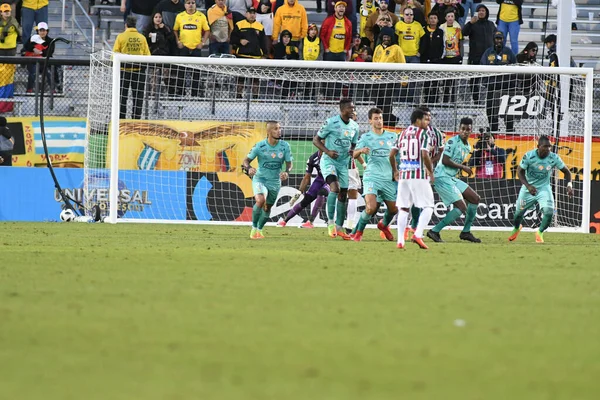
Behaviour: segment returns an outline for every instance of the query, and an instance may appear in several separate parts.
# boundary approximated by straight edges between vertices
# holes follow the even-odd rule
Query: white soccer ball
[[[60,219],[64,222],[70,222],[74,220],[76,216],[73,210],[71,209],[65,209],[61,211],[60,215]]]

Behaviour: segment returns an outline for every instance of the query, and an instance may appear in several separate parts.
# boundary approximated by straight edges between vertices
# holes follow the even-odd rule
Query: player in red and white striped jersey
[[[428,249],[427,245],[423,241],[423,232],[433,213],[434,199],[431,185],[434,181],[433,172],[433,167],[430,155],[433,140],[429,133],[428,128],[430,120],[429,114],[420,109],[416,109],[411,116],[411,125],[400,134],[395,148],[390,155],[390,161],[395,172],[395,178],[398,182],[398,192],[396,205],[399,209],[397,221],[398,233],[398,242],[397,247],[403,249],[405,244],[404,233],[407,224],[410,207],[414,206],[422,209],[418,224],[412,239],[421,249]],[[396,155],[399,154],[400,164],[397,168]]]

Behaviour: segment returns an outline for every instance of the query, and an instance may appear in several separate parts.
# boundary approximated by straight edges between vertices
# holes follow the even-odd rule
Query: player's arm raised
[[[517,170],[517,175],[520,181],[527,189],[531,195],[536,195],[537,193],[537,189],[527,181],[525,169],[523,169],[520,165]],[[570,172],[569,170],[569,174],[570,176]]]
[[[449,167],[459,169],[465,172],[468,176],[472,176],[473,172],[471,168],[466,165],[455,163],[448,154],[443,154],[442,160],[442,164]]]
[[[565,180],[567,181],[567,193],[570,198],[574,197],[573,196],[572,177],[570,170],[565,166],[559,171],[563,172]]]

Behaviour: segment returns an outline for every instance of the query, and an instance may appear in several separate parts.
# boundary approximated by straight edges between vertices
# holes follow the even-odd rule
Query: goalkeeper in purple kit
[[[304,228],[314,228],[313,223],[316,218],[330,191],[329,187],[322,175],[320,167],[321,152],[317,151],[308,158],[306,165],[306,171],[299,188],[300,193],[294,196],[289,204],[293,205],[285,219],[281,219],[278,223],[278,227],[285,227],[289,221],[312,203],[315,202],[310,218],[299,227]],[[316,176],[310,187],[306,190],[307,185],[316,171]],[[300,203],[294,205],[301,195],[305,195]]]

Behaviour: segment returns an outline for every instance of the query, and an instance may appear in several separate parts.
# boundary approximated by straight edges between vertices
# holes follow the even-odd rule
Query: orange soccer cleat
[[[342,230],[337,231],[337,236],[342,238],[344,240],[352,240],[351,236],[349,235],[342,229]]]
[[[350,235],[351,240],[358,242],[361,241],[363,236],[363,232],[359,231],[358,231],[355,233]]]
[[[521,224],[518,228],[514,228],[511,233],[511,234],[508,239],[510,241],[515,241],[517,238],[522,228],[522,226]]]
[[[390,230],[388,226],[386,226],[382,223],[384,222],[380,220],[377,225],[377,227],[381,232],[384,236],[388,241],[393,241],[394,239],[393,235]]]
[[[424,243],[423,238],[418,238],[420,237],[413,236],[411,240],[412,242],[417,244],[421,249],[423,249],[427,250],[428,248],[428,246]]]

